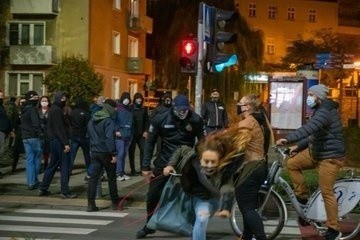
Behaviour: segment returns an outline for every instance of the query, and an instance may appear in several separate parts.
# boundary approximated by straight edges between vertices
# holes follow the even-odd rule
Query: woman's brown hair
[[[221,169],[231,162],[232,158],[244,151],[247,145],[251,138],[250,129],[243,127],[234,126],[227,129],[218,132],[214,132],[204,138],[198,145],[197,149],[200,157],[203,152],[208,150],[217,152],[219,156],[220,163],[217,169]]]

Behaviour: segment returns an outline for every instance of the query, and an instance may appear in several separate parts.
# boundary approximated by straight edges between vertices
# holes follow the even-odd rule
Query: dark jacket
[[[10,121],[7,115],[4,107],[2,106],[4,105],[0,105],[0,132],[6,133],[4,134],[7,135],[9,134],[11,130],[11,126]]]
[[[196,151],[192,148],[187,146],[182,146],[175,151],[167,165],[175,167],[176,171],[182,174],[181,178],[181,183],[184,191],[193,196],[196,196],[203,199],[218,198],[220,197],[220,210],[225,209],[231,211],[234,197],[234,188],[244,181],[250,174],[256,167],[258,163],[248,163],[251,164],[256,164],[251,168],[245,168],[244,159],[244,154],[240,154],[233,158],[233,161],[218,172],[209,178],[201,171],[200,161],[200,157]],[[184,166],[180,170],[179,165],[180,161],[181,162],[180,166]]]
[[[42,136],[42,131],[40,119],[38,112],[38,110],[36,106],[31,105],[31,103],[27,102],[23,109],[22,113],[21,114],[21,129],[22,139],[39,138]]]
[[[343,129],[338,109],[338,103],[337,103],[330,99],[326,99],[322,101],[322,103],[317,105],[313,114],[306,124],[299,128],[295,131],[288,134],[285,137],[289,143],[297,142],[299,150],[309,147],[310,153],[314,160],[320,160],[330,158],[343,158],[345,155],[345,145],[343,133]]]
[[[161,138],[161,149],[154,162],[155,169],[161,171],[167,164],[171,156],[178,147],[182,145],[186,145],[192,147],[194,146],[196,137],[199,141],[204,135],[204,131],[203,122],[200,116],[191,110],[185,120],[181,120],[176,117],[171,110],[158,113],[151,119],[149,129],[149,135],[145,142],[143,165],[142,170],[150,170],[151,161],[158,136]]]
[[[201,110],[201,115],[204,121],[206,127],[214,127],[227,128],[228,126],[228,117],[227,112],[225,106],[222,102],[211,102],[211,101],[203,104]]]
[[[141,105],[141,106],[134,105],[133,109],[133,113],[134,121],[133,120],[134,126],[134,137],[140,137],[144,134],[143,133],[147,131],[149,126],[149,119],[147,109]]]
[[[85,138],[87,134],[87,127],[90,115],[89,116],[89,111],[87,110],[87,106],[85,102],[79,100],[76,104],[73,110],[72,110],[70,114],[71,128],[71,136],[74,138]]]
[[[48,116],[47,130],[48,136],[50,140],[55,139],[56,139],[60,140],[63,145],[69,145],[69,141],[70,135],[69,137],[70,128],[65,117],[61,103],[61,99],[64,95],[66,93],[62,92],[56,92],[54,96],[54,101],[49,111]]]
[[[115,109],[108,104],[104,103],[102,109],[95,113],[91,120],[89,121],[88,126],[88,134],[90,141],[90,148],[91,152],[104,153],[108,153],[116,156],[115,137],[115,126],[114,121],[112,117],[115,111]]]
[[[125,106],[121,103],[120,103],[117,108],[116,112],[115,123],[115,129],[116,131],[120,131],[121,135],[121,138],[127,139],[128,140],[132,138],[134,129],[133,121],[134,121],[133,117],[133,113],[131,107],[129,106]]]

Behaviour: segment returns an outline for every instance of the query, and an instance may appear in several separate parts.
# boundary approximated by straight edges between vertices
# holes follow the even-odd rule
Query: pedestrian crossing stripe
[[[60,233],[73,234],[82,235],[89,234],[97,230],[97,229],[84,228],[80,228],[60,227],[52,227],[46,226],[44,227],[38,226],[10,225],[1,225],[0,223],[0,227],[1,231],[14,231],[15,228],[17,233],[18,232],[31,232],[52,233]]]
[[[90,219],[92,220],[86,219],[82,219],[64,218],[60,218],[40,217],[32,217],[16,216],[0,215],[0,221],[11,221],[32,222],[36,222],[55,223],[76,224],[98,225],[105,225],[109,224],[113,222],[112,220],[100,220]]]
[[[13,211],[13,212],[22,213],[44,214],[59,215],[68,215],[87,216],[106,217],[122,218],[128,215],[128,213],[116,212],[100,212],[102,211],[94,212],[77,211],[69,210],[64,210],[44,209],[18,209]]]

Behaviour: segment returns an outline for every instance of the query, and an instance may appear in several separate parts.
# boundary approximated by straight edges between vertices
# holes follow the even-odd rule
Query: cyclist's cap
[[[189,101],[187,97],[184,95],[181,94],[177,96],[173,99],[173,105],[176,109],[181,110],[186,110],[190,109]]]
[[[329,91],[329,90],[326,86],[322,84],[318,84],[313,86],[308,89],[308,92],[311,92],[319,98],[322,99],[322,100],[326,98]]]

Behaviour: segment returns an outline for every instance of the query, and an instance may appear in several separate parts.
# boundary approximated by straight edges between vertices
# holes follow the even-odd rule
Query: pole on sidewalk
[[[202,94],[203,82],[202,84],[203,78],[203,58],[206,52],[205,43],[204,45],[203,36],[203,10],[205,6],[205,5],[202,1],[199,6],[198,27],[197,31],[198,49],[198,57],[197,70],[195,82],[195,112],[198,114],[202,113],[201,112],[201,106]]]

